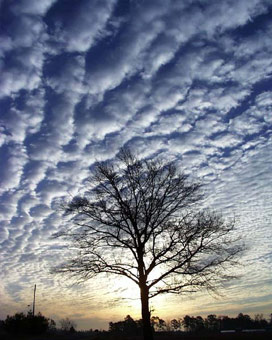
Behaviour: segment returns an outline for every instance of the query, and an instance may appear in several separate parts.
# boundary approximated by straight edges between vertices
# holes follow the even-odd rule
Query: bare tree
[[[77,326],[75,322],[71,320],[67,317],[64,319],[62,319],[59,321],[61,330],[66,331],[68,331],[75,330]]]
[[[201,209],[202,194],[200,184],[189,181],[188,176],[179,172],[174,164],[165,164],[161,161],[140,160],[127,149],[123,149],[119,154],[117,166],[106,162],[98,164],[95,172],[89,183],[90,187],[84,197],[76,197],[66,205],[65,212],[73,215],[75,227],[58,234],[71,240],[78,251],[78,256],[56,268],[54,272],[67,273],[87,280],[101,273],[108,273],[123,276],[132,281],[139,287],[141,301],[144,339],[153,339],[152,328],[150,322],[149,299],[161,294],[193,292],[204,287],[213,291],[222,280],[230,277],[227,270],[241,250],[240,246],[236,244],[230,234],[234,227],[233,223],[227,222],[213,212]]]

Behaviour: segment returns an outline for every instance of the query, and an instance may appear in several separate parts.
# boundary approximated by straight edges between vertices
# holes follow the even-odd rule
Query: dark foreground
[[[140,340],[144,339],[140,336],[127,336],[115,334],[115,335],[104,332],[78,332],[74,334],[48,334],[36,336],[15,334],[13,335],[6,333],[1,332],[0,337],[1,340]],[[199,339],[204,340],[208,339],[215,340],[219,339],[226,340],[252,339],[261,340],[272,339],[272,331],[267,332],[245,333],[240,332],[238,333],[231,333],[227,334],[215,333],[201,333],[197,334],[179,333],[172,332],[166,333],[156,333],[154,336],[154,340],[197,340]]]

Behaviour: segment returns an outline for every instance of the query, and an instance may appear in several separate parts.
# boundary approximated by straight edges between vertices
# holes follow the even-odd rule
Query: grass
[[[0,332],[0,339],[3,340],[140,340],[144,339],[140,336],[133,336],[115,335],[105,332],[100,333],[98,332],[77,332],[73,334],[65,333],[50,333],[42,335],[34,336],[36,335],[23,335],[17,334],[12,335],[4,332]],[[271,332],[253,333],[233,333],[229,334],[211,333],[189,334],[191,333],[178,333],[171,332],[167,333],[157,333],[153,336],[155,340],[222,340],[241,340],[267,340],[271,339]]]

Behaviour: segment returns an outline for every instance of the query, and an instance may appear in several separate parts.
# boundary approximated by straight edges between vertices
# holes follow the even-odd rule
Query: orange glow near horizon
[[[37,285],[36,310],[44,315],[57,321],[67,317],[76,322],[79,329],[103,329],[107,330],[109,322],[114,322],[122,320],[129,314],[136,320],[141,318],[141,305],[139,297],[139,289],[137,285],[126,279],[121,279],[114,276],[110,276],[106,278],[93,280],[78,286],[67,285],[66,280],[60,281],[61,286],[56,292],[54,287],[43,287],[41,283]],[[150,307],[152,315],[157,316],[167,321],[176,318],[180,318],[187,314],[190,315],[200,315],[204,317],[210,314],[236,316],[241,312],[253,316],[257,313],[263,313],[267,318],[271,310],[271,304],[268,300],[260,305],[255,301],[247,301],[248,297],[245,292],[243,297],[244,301],[242,305],[238,297],[239,292],[239,286],[234,286],[226,291],[226,295],[216,299],[205,292],[179,296],[168,294],[160,296],[150,300]],[[27,306],[32,299],[32,289],[29,289],[25,302],[20,304],[23,308],[14,305],[10,314],[22,311],[26,312]],[[262,288],[268,295],[269,289],[268,284]]]

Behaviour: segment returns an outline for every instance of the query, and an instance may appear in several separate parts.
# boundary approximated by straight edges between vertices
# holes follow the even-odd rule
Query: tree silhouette
[[[166,330],[166,322],[162,319],[161,319],[157,316],[152,316],[151,318],[151,322],[152,328],[156,331],[162,331]]]
[[[172,319],[171,322],[171,326],[172,330],[176,331],[179,330],[180,330],[181,324],[180,320],[174,319]]]
[[[64,206],[67,214],[72,214],[74,224],[55,236],[69,239],[78,250],[78,255],[68,262],[62,264],[53,271],[60,273],[67,273],[87,280],[101,273],[108,273],[122,276],[132,281],[139,287],[141,301],[144,339],[153,339],[152,328],[150,322],[149,299],[161,294],[192,292],[204,288],[213,290],[222,280],[231,277],[226,269],[234,262],[241,249],[229,235],[235,226],[215,213],[201,208],[202,195],[199,183],[189,181],[188,176],[179,172],[175,164],[167,164],[157,160],[140,160],[127,149],[123,149],[117,157],[115,165],[108,163],[99,163],[89,182],[89,186],[84,197],[76,197]]]
[[[77,326],[75,322],[71,320],[67,317],[64,319],[62,319],[59,321],[61,330],[66,331],[76,332],[75,331],[75,330]]]
[[[129,335],[137,335],[142,326],[140,320],[134,321],[132,317],[129,315],[128,314],[124,320],[125,321],[111,322],[109,324],[109,330],[111,333],[115,333],[120,334],[118,333]]]
[[[204,328],[204,321],[202,317],[200,316],[195,317],[193,316],[185,315],[181,322],[181,323],[184,327],[186,331],[191,332],[195,332],[202,331]]]
[[[206,328],[210,330],[211,331],[215,331],[219,329],[220,327],[220,323],[215,314],[212,314],[208,315],[205,321],[206,325]]]
[[[263,317],[263,314],[256,314],[253,320],[249,315],[239,313],[237,317],[233,318],[229,317],[225,315],[222,315],[218,317],[216,315],[212,314],[209,315],[204,319],[200,316],[195,317],[186,315],[181,321],[184,328],[187,332],[198,332],[200,331],[217,332],[220,330],[232,330],[253,329],[258,329],[262,330],[267,328],[269,326],[269,322]]]
[[[34,335],[45,333],[46,331],[55,329],[55,321],[51,319],[47,318],[40,313],[34,316],[31,311],[26,314],[22,313],[16,313],[12,316],[8,315],[6,319],[3,323],[3,327],[6,331],[11,333],[30,334],[36,334]]]

